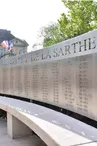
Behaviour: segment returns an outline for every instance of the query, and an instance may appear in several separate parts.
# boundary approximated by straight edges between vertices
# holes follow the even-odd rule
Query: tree
[[[64,40],[65,39],[62,33],[60,32],[58,24],[54,23],[50,24],[49,25],[42,28],[41,31],[41,35],[39,36],[43,36],[43,47],[45,47],[55,44]]]
[[[32,47],[34,51],[39,50],[37,49],[41,49],[42,45],[42,43],[34,43]]]
[[[65,37],[66,38],[70,38],[87,32],[97,28],[97,2],[96,2],[92,0],[84,1],[86,0],[62,0],[62,1],[64,4],[67,9],[68,7],[68,13],[66,14],[63,13],[58,21],[59,27],[61,32]]]

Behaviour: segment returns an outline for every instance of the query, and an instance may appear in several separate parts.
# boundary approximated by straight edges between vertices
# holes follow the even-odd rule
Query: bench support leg
[[[12,138],[16,138],[26,136],[32,135],[32,130],[19,120],[12,115],[8,113],[7,114],[7,125],[8,135]]]

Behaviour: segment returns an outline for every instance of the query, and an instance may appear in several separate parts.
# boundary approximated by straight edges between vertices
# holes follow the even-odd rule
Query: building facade
[[[16,55],[20,55],[27,52],[28,43],[24,40],[18,39],[20,38],[16,38],[12,40],[13,44],[13,47],[12,52]]]
[[[12,40],[13,45],[12,54],[17,55],[19,55],[27,52],[27,47],[29,46],[27,42],[24,40],[20,40],[22,39],[17,38],[11,34],[11,32],[7,30],[1,29],[0,30],[0,56],[4,56],[3,55],[8,53],[9,52],[8,49],[4,49],[1,44],[4,40],[9,40],[7,41]]]

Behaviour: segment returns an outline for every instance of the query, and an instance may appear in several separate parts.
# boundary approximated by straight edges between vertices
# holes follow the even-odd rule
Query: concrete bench
[[[63,114],[47,108],[31,103],[26,102],[18,100],[5,97],[0,97],[0,108],[6,111],[7,113],[7,120],[8,134],[13,138],[15,138],[21,136],[26,136],[32,134],[32,130],[33,131],[49,146],[81,146],[79,145],[88,146],[97,146],[97,142],[96,144],[97,138],[97,129],[90,126],[77,120]]]

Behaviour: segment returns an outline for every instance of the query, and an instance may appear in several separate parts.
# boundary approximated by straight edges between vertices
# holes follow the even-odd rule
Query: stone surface
[[[12,115],[8,113],[7,114],[7,128],[8,134],[11,138],[15,138],[28,136],[32,135],[32,130],[19,120]]]
[[[10,138],[7,134],[7,124],[6,120],[4,120],[0,119],[0,146],[46,146],[42,141],[40,138],[35,135],[30,136],[21,138],[13,139]]]
[[[0,108],[15,116],[16,118],[20,120],[36,133],[48,146],[72,146],[88,144],[90,145],[91,144],[97,146],[97,129],[84,123],[74,119],[61,113],[55,111],[41,106],[35,104],[22,101],[14,99],[4,97],[0,97]]]
[[[79,36],[65,41],[54,45],[48,48],[39,50],[18,56],[11,57],[7,58],[0,59],[0,93],[2,94],[15,96],[20,97],[28,98],[31,100],[41,101],[42,102],[51,104],[74,112],[85,116],[97,121],[97,113],[96,115],[97,107],[97,97],[96,99],[97,92],[96,87],[97,89],[97,30],[95,30]]]

